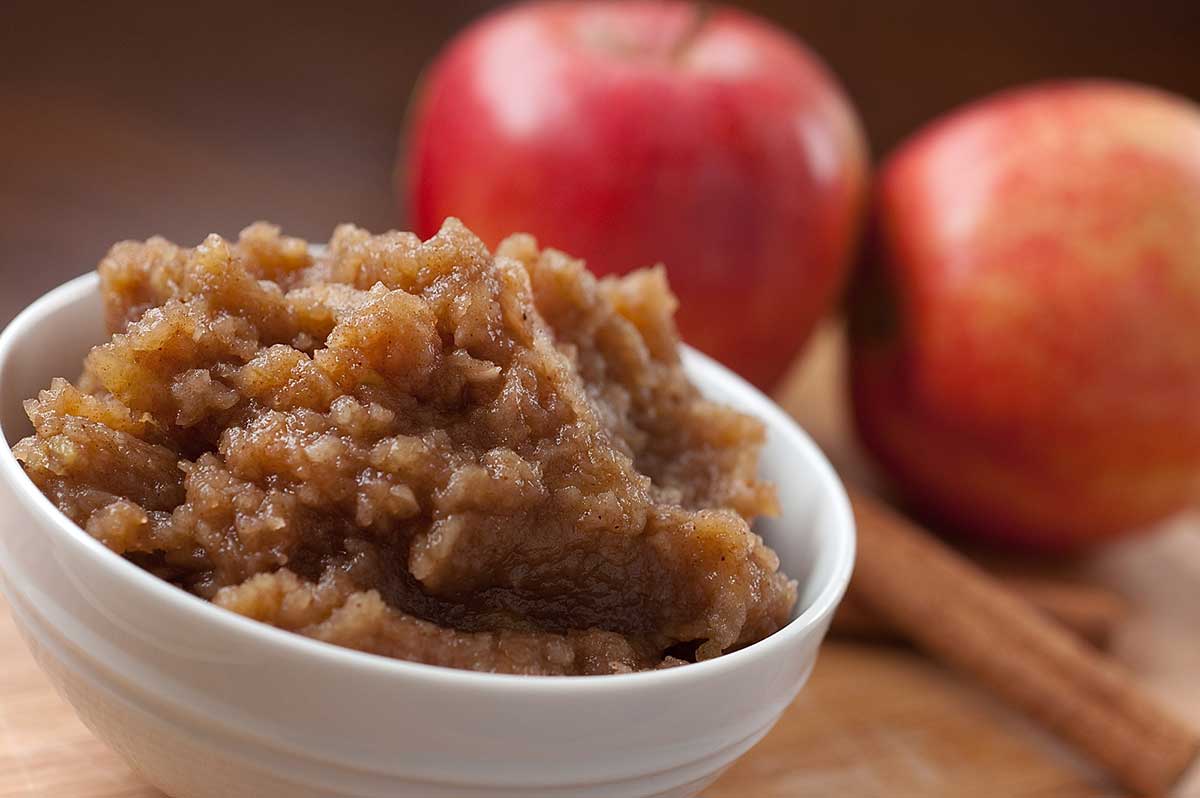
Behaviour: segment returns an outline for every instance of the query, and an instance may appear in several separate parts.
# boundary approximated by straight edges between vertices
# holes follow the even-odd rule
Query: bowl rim
[[[338,665],[378,677],[424,680],[434,686],[465,689],[496,688],[530,695],[601,689],[662,688],[685,681],[719,676],[755,659],[786,654],[790,645],[832,614],[848,586],[855,558],[856,543],[855,524],[845,489],[828,460],[804,430],[773,401],[728,368],[685,344],[681,352],[689,371],[697,370],[736,392],[745,407],[775,431],[781,432],[807,461],[821,491],[831,502],[830,532],[822,536],[820,547],[834,546],[834,560],[826,578],[809,605],[778,631],[744,648],[707,660],[673,668],[617,674],[562,677],[481,672],[415,662],[356,650],[290,632],[229,611],[158,578],[108,549],[62,513],[30,480],[14,456],[0,421],[0,480],[6,481],[19,503],[57,533],[60,539],[97,557],[102,566],[128,580],[155,602],[164,602],[194,623],[214,623],[260,639],[282,655],[315,658],[325,665]],[[45,321],[46,317],[99,291],[99,275],[94,270],[54,288],[27,306],[0,333],[0,381],[4,380],[17,340]]]

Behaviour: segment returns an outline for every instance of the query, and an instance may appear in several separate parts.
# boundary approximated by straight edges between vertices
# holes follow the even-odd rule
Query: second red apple
[[[1132,531],[1200,499],[1200,106],[1147,87],[1103,81],[1042,84],[984,99],[935,123],[902,145],[883,165],[876,191],[875,248],[854,298],[852,383],[862,440],[914,502],[952,527],[994,541],[1042,549],[1079,548]]]

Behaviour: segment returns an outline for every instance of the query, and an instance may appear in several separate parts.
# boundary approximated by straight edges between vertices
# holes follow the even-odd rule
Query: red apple
[[[1075,549],[1134,530],[1188,505],[1200,497],[1200,107],[1161,91],[1115,82],[1083,81],[1032,86],[975,103],[920,132],[891,155],[880,171],[870,263],[853,296],[852,377],[856,414],[862,439],[915,503],[950,526],[997,541],[1044,549]]]
[[[682,303],[677,317],[685,338],[763,386],[777,379],[840,289],[854,242],[867,169],[864,141],[855,114],[832,75],[797,39],[759,19],[738,11],[676,2],[599,2],[519,4],[484,18],[453,41],[430,69],[413,107],[407,151],[399,171],[413,227],[421,235],[433,234],[447,215],[457,216],[492,246],[513,231],[530,231],[544,243],[583,257],[596,273],[617,273],[663,261]]]

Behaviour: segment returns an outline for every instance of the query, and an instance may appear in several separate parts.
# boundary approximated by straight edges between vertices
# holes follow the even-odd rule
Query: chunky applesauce
[[[580,262],[516,234],[492,253],[455,219],[432,238],[394,232],[375,236],[347,224],[320,253],[263,222],[248,227],[234,244],[214,235],[192,250],[158,239],[117,244],[98,267],[111,339],[89,352],[76,385],[59,378],[25,407],[37,433],[13,448],[29,476],[63,512],[106,546],[163,579],[237,613],[323,641],[398,658],[458,668],[522,674],[604,674],[661,667],[711,657],[759,640],[788,622],[797,591],[749,523],[777,509],[773,489],[755,475],[765,430],[757,420],[702,398],[682,370],[672,316],[675,304],[661,268],[597,281]]]

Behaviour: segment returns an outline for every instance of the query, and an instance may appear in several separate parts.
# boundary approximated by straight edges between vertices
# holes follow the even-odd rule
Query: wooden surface
[[[1117,798],[1103,777],[1014,713],[933,663],[903,648],[830,642],[823,651],[812,681],[773,732],[706,793],[706,798],[902,798],[910,795],[934,798]],[[1144,540],[1118,546],[1094,559],[1057,566],[1075,576],[1113,587],[1131,600],[1134,612],[1116,639],[1115,654],[1166,702],[1200,725],[1200,600],[1200,517],[1184,517],[1167,524]],[[38,672],[4,611],[0,611],[0,798],[148,798],[161,795],[141,781],[86,731]],[[826,329],[781,395],[781,402],[804,422],[835,460],[861,479],[870,478],[848,439],[840,393],[840,342],[835,330]]]

